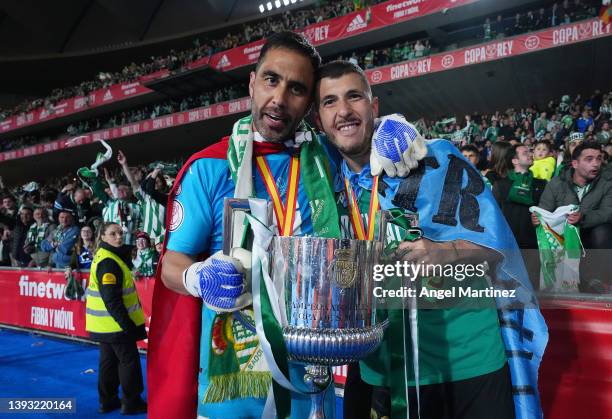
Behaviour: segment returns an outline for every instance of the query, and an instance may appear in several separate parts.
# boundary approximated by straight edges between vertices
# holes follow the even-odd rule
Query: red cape
[[[197,418],[198,384],[202,304],[201,300],[191,296],[179,294],[168,289],[161,280],[162,265],[169,233],[165,238],[161,257],[157,268],[148,341],[147,360],[148,415],[149,419],[185,418]],[[186,170],[197,160],[203,158],[211,158],[226,159],[229,142],[229,137],[224,137],[221,141],[191,156],[179,172],[169,196],[166,214],[166,226],[170,225],[172,214],[172,204],[176,195],[176,190]],[[254,155],[276,153],[285,149],[284,145],[277,143],[254,143]]]
[[[169,234],[167,233],[164,242],[162,254],[157,268],[148,341],[147,360],[148,418],[153,419],[182,418],[197,418],[198,382],[202,301],[189,295],[182,295],[168,289],[161,280],[162,265]],[[179,172],[169,196],[166,214],[166,226],[170,225],[172,214],[172,204],[176,195],[176,190],[184,174],[193,162],[202,158],[213,158],[226,159],[229,137],[225,137],[219,142],[191,156]]]

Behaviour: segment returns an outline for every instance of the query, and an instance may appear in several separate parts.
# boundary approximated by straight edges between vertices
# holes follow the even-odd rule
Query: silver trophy
[[[272,279],[280,294],[284,304],[286,319],[283,332],[289,359],[307,365],[304,380],[311,394],[312,405],[309,418],[324,418],[324,394],[331,381],[330,367],[358,361],[368,356],[377,348],[383,337],[386,322],[376,323],[375,299],[373,295],[373,266],[377,264],[382,244],[376,241],[331,239],[307,237],[277,237],[272,242]]]
[[[288,237],[274,236],[271,245],[271,277],[280,299],[283,333],[289,360],[304,364],[306,371],[304,378],[312,403],[309,418],[324,419],[324,400],[325,392],[332,380],[329,367],[359,361],[373,352],[381,342],[387,321],[377,323],[375,306],[373,273],[374,265],[378,263],[383,241],[350,240],[307,237]],[[224,208],[224,226],[223,237],[224,253],[228,254],[232,247],[251,247],[252,240],[244,221],[244,214],[249,212],[249,201],[244,199],[226,198]],[[377,237],[383,237],[390,214],[381,210]],[[272,221],[272,206],[268,204],[266,220],[268,226]]]

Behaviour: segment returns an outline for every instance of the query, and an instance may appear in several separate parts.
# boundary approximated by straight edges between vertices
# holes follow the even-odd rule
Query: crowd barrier
[[[557,419],[583,417],[586,413],[591,418],[607,418],[612,411],[612,296],[567,295],[549,295],[541,297],[542,309],[549,328],[550,337],[540,372],[540,390],[545,416]],[[62,271],[55,270],[13,269],[0,269],[0,324],[87,339],[85,328],[85,299],[73,301],[65,298],[66,281]],[[151,304],[155,279],[149,278],[135,282],[145,316],[147,329],[150,320]],[[345,381],[347,366],[333,368],[337,394],[341,395]],[[89,272],[74,273],[86,289]],[[146,350],[146,341],[141,341],[141,347]]]

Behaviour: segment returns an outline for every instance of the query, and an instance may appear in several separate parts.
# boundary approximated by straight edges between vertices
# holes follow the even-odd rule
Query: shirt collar
[[[370,166],[367,162],[359,173],[353,172],[349,167],[345,159],[341,164],[341,171],[336,175],[335,186],[335,191],[338,192],[343,191],[345,187],[344,183],[344,179],[348,179],[350,185],[359,197],[361,189],[372,190],[372,179]]]

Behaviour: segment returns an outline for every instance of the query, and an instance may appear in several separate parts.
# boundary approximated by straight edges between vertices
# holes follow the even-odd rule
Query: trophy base
[[[311,364],[327,366],[336,366],[358,361],[368,356],[377,348],[381,341],[388,323],[387,321],[368,328],[332,329],[313,329],[301,327],[287,326],[283,328],[283,335],[290,360]]]

